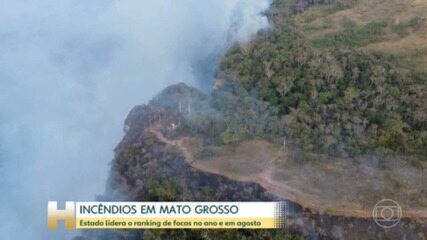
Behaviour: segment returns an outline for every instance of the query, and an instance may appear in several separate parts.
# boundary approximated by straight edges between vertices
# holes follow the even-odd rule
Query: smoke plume
[[[63,239],[76,233],[60,231],[48,231],[46,224],[47,200],[92,200],[94,195],[103,191],[113,148],[122,135],[122,123],[128,111],[135,105],[146,102],[155,94],[170,83],[182,82],[204,88],[209,87],[218,58],[226,49],[230,41],[246,41],[261,28],[267,27],[267,18],[259,14],[268,8],[270,0],[231,0],[129,1],[41,0],[35,1],[13,0],[3,0],[0,10],[0,188],[2,192],[0,199],[0,235],[10,239]]]

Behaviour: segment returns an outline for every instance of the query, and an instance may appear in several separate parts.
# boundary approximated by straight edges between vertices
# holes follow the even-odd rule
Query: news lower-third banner
[[[65,228],[70,229],[244,229],[266,229],[283,228],[285,224],[286,208],[286,202],[65,202],[65,208],[59,209],[57,202],[48,202],[48,229],[56,229],[61,221],[65,223]]]

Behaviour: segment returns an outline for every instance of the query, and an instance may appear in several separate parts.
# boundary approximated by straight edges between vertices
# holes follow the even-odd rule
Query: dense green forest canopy
[[[426,72],[418,69],[401,69],[397,60],[389,55],[366,50],[360,47],[382,40],[381,36],[390,28],[395,29],[396,25],[388,26],[387,21],[374,21],[361,25],[344,17],[341,23],[340,30],[310,39],[306,25],[297,22],[298,15],[311,7],[321,8],[324,14],[331,14],[337,11],[353,7],[358,1],[323,1],[275,0],[271,11],[267,13],[272,23],[272,29],[259,33],[254,40],[246,44],[236,44],[222,59],[217,76],[220,80],[233,85],[233,89],[237,89],[256,98],[260,104],[267,104],[278,113],[274,123],[269,123],[281,134],[289,137],[300,146],[307,149],[335,155],[357,155],[369,152],[425,155],[427,150]],[[242,130],[226,128],[226,132],[242,132]],[[410,26],[419,24],[414,19]],[[255,132],[250,128],[249,133]]]

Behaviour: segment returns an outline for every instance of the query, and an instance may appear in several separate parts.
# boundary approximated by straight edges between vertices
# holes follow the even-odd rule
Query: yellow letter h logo
[[[58,221],[60,220],[65,221],[65,225],[66,229],[75,229],[75,202],[66,202],[65,205],[65,209],[63,210],[58,210],[58,203],[56,202],[48,202],[48,228],[51,229],[56,229],[58,226]]]

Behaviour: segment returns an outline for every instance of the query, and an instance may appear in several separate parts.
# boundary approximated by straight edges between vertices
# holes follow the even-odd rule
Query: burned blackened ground
[[[125,125],[126,135],[115,150],[116,156],[111,165],[111,171],[106,193],[98,200],[160,201],[265,201],[287,200],[278,196],[273,192],[269,192],[255,182],[244,182],[232,180],[218,174],[214,174],[194,168],[187,162],[183,153],[179,147],[166,144],[150,131],[150,127],[154,124],[164,124],[165,137],[178,139],[181,134],[179,130],[180,110],[173,107],[166,110],[159,105],[151,104],[147,106],[138,106],[133,109],[126,120]],[[427,225],[425,220],[402,219],[401,223],[393,229],[386,230],[376,225],[372,219],[352,217],[344,217],[315,213],[308,209],[303,209],[298,203],[290,202],[286,229],[278,230],[229,230],[225,231],[211,230],[148,230],[118,231],[85,231],[82,237],[76,239],[94,240],[127,239],[261,239],[290,239],[294,238],[309,239],[426,239]],[[178,88],[184,88],[180,84]]]

